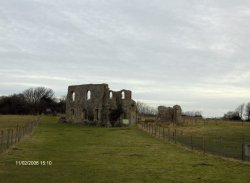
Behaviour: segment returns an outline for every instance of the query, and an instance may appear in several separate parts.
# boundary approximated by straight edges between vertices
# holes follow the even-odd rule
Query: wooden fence
[[[40,121],[40,118],[36,119],[38,120],[28,123],[28,125],[22,126],[17,125],[15,128],[4,129],[0,129],[0,153],[3,152],[4,152],[8,149],[13,145],[19,142],[27,135],[33,132],[33,131],[38,125]]]
[[[192,150],[197,150],[204,153],[208,153],[217,155],[230,158],[238,159],[244,161],[250,161],[250,141],[243,136],[241,137],[235,137],[234,139],[220,136],[201,136],[192,134],[184,133],[180,130],[168,128],[154,123],[147,123],[141,122],[137,124],[139,128],[147,132],[151,135],[155,137],[159,138],[165,141],[165,142],[176,143],[180,144]]]

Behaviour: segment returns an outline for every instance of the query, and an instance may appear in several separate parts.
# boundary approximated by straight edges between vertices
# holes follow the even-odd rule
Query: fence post
[[[159,126],[159,138],[161,138],[161,126]]]
[[[161,127],[160,124],[158,129],[160,130],[158,130],[159,132],[158,131],[159,135],[159,138],[161,138]]]
[[[1,153],[3,151],[4,147],[3,148],[4,136],[4,132],[5,131],[1,130]]]
[[[157,126],[158,138],[160,137],[159,133],[160,135],[160,126],[158,124]]]
[[[11,138],[10,136],[11,140],[10,138],[11,142],[10,140],[11,144],[10,142],[11,146],[13,143],[13,129],[9,130],[11,131]]]
[[[18,128],[17,127],[13,130],[15,131],[14,138],[14,143],[17,143],[18,135]]]
[[[223,150],[222,147],[223,149],[222,144],[222,138],[223,137],[219,136],[219,154],[221,155],[223,151]]]
[[[163,127],[163,139],[165,142],[165,127]]]
[[[155,137],[157,133],[157,126],[154,126],[155,130],[154,128],[155,133]]]
[[[205,136],[203,136],[203,152],[205,155]]]
[[[190,142],[191,148],[193,151],[193,138],[191,134],[190,138]]]
[[[20,140],[20,130],[18,125],[17,132],[17,142],[21,141]]]
[[[154,122],[151,127],[152,127],[151,132],[152,130],[152,136],[154,136]]]
[[[22,136],[21,131],[21,125],[18,130],[18,143],[21,139],[21,134]]]
[[[176,140],[177,132],[175,128],[174,135],[174,139],[176,145]]]
[[[15,131],[16,133],[15,134],[14,143],[17,143],[17,136],[18,126],[17,124]]]
[[[245,147],[244,149],[245,143],[245,138],[243,134],[242,139],[242,161],[246,160],[245,159],[244,152],[245,154],[244,150],[245,152]]]
[[[163,125],[161,128],[161,138],[163,138]]]
[[[6,146],[8,150],[9,146],[9,137],[10,135],[9,136],[9,132],[10,134],[9,129],[7,129],[7,142]]]
[[[168,139],[170,143],[170,128],[168,126]]]

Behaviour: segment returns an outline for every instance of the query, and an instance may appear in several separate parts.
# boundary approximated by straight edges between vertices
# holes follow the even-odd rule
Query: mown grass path
[[[225,183],[246,183],[250,182],[250,165],[246,165],[238,162],[233,162],[188,151],[171,144],[167,144],[158,139],[154,139],[146,133],[136,128],[90,128],[67,124],[58,124],[56,118],[48,117],[44,117],[42,122],[32,135],[28,137],[21,143],[14,147],[9,151],[0,155],[0,183],[38,183],[42,182],[47,183],[64,183],[89,182],[94,183],[102,182],[111,183],[126,182],[130,183],[137,182],[143,182],[156,183],[161,182],[165,183],[169,182],[180,183],[196,182]],[[53,161],[52,166],[17,166],[15,161],[28,160],[34,161],[36,160]]]

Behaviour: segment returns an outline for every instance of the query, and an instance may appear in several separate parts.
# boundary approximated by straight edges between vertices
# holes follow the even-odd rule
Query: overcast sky
[[[220,116],[229,110],[234,110],[239,104],[250,101],[250,0],[244,0],[133,0],[129,1],[121,0],[0,0],[0,95],[7,95],[20,92],[27,88],[37,86],[45,86],[53,89],[57,96],[66,95],[68,85],[94,83],[106,83],[114,90],[129,89],[133,91],[133,98],[137,101],[142,101],[154,106],[161,105],[172,106],[177,104],[181,105],[184,111],[195,110],[201,110],[205,116]]]

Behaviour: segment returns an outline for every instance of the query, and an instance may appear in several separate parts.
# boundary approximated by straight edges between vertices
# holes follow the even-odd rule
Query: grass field
[[[240,122],[224,121],[220,120],[212,121],[206,121],[202,121],[192,122],[186,123],[182,125],[177,126],[172,124],[168,125],[166,122],[159,125],[166,128],[166,132],[168,137],[169,133],[172,141],[176,141],[190,148],[192,148],[214,154],[227,157],[233,157],[231,158],[250,160],[248,156],[243,156],[242,144],[250,144],[250,123],[246,122],[242,125],[242,123]],[[176,140],[173,135],[176,131]]]
[[[243,126],[241,122],[217,121],[212,121],[208,122],[198,121],[199,122],[189,124],[189,125],[178,126],[174,125],[162,125],[168,127],[173,131],[175,129],[179,132],[180,132],[187,136],[191,135],[199,137],[205,136],[207,138],[221,138],[225,140],[226,141],[234,142],[235,143],[242,143],[243,137],[245,143],[250,143],[250,123],[248,122],[244,122]]]
[[[221,121],[209,121],[204,123],[204,121],[197,121],[196,123],[192,123],[186,124],[182,126],[177,126],[169,125],[170,128],[175,128],[189,134],[195,134],[201,136],[205,135],[206,136],[221,136],[231,138],[233,139],[237,137],[242,137],[243,134],[245,137],[250,139],[250,122],[245,122],[244,121],[243,126],[241,122]]]
[[[14,128],[18,125],[19,126],[24,126],[28,124],[36,119],[36,116],[28,115],[18,116],[20,115],[0,115],[0,129],[10,128]]]
[[[135,127],[127,128],[101,128],[85,127],[67,124],[59,124],[56,118],[52,117],[43,117],[42,122],[32,135],[28,136],[22,142],[11,149],[7,152],[0,155],[0,182],[9,183],[27,183],[31,182],[62,183],[89,182],[93,183],[97,182],[108,183],[126,182],[131,183],[143,182],[156,183],[165,182],[184,183],[192,182],[241,183],[246,183],[250,182],[250,165],[225,160],[215,157],[189,151],[172,144],[168,144],[151,136]],[[15,162],[24,160],[38,161],[53,161],[52,166],[17,166]]]

